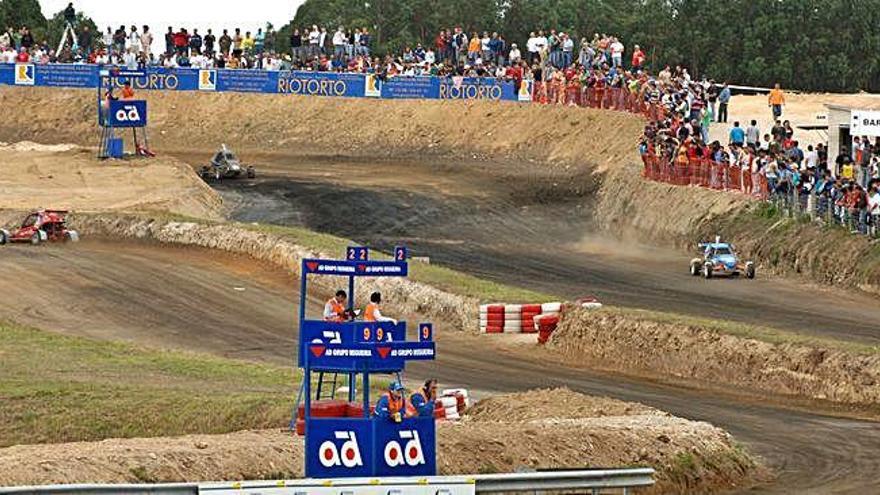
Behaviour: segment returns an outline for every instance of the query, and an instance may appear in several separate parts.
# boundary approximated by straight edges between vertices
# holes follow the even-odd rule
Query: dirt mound
[[[657,493],[692,491],[705,492],[750,484],[763,475],[762,469],[755,460],[738,448],[725,432],[706,423],[690,421],[663,414],[640,405],[599,398],[590,398],[565,390],[539,391],[535,398],[553,394],[583,407],[562,413],[553,402],[533,404],[543,417],[513,422],[496,418],[506,402],[522,400],[522,394],[496,397],[477,406],[484,417],[458,423],[440,423],[438,427],[438,469],[441,474],[468,474],[512,471],[519,468],[548,468],[596,466],[607,467],[651,466],[657,470]],[[0,449],[0,485],[94,482],[158,482],[291,478],[300,477],[303,469],[303,444],[301,439],[281,430],[241,431],[222,435],[193,435],[170,438],[111,439],[100,442],[18,446]],[[588,408],[611,411],[629,406],[631,414],[589,418]]]
[[[726,387],[733,386],[763,394],[767,393],[795,396],[875,408],[880,401],[880,357],[876,354],[862,354],[813,346],[782,343],[775,344],[727,334],[695,325],[659,321],[611,310],[604,309],[597,311],[578,310],[567,314],[548,344],[571,364],[598,363],[600,368],[653,377],[684,378],[712,387]]]
[[[3,172],[0,176],[0,208],[22,210],[41,207],[62,208],[84,211],[114,210],[129,211],[158,210],[204,218],[220,218],[221,199],[214,191],[195,176],[189,166],[171,157],[118,162],[98,160],[91,151],[72,145],[45,145],[24,142],[0,146],[0,162]]]
[[[603,168],[632,160],[634,141],[643,127],[643,120],[633,115],[592,110],[476,101],[390,101],[363,99],[341,99],[282,95],[145,91],[138,95],[149,101],[151,144],[161,153],[173,150],[212,150],[223,142],[242,152],[297,151],[303,154],[327,153],[335,155],[397,156],[401,153],[447,153],[462,155],[516,156],[549,164],[590,162]],[[0,87],[0,106],[8,108],[27,108],[28,112],[10,112],[0,124],[0,139],[91,144],[96,131],[94,123],[94,92],[87,90],[63,90],[55,88],[22,88]]]
[[[483,422],[526,422],[545,418],[548,412],[544,410],[547,404],[553,404],[553,417],[576,419],[615,416],[666,414],[658,410],[636,403],[630,403],[608,398],[585,395],[564,389],[542,389],[491,397],[480,401],[468,410],[467,416],[469,420]]]

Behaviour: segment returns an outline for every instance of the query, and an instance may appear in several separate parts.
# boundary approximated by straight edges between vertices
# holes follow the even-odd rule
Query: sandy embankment
[[[497,396],[476,404],[462,422],[438,424],[438,469],[441,474],[467,474],[512,471],[519,468],[550,468],[594,466],[653,466],[656,470],[657,486],[643,493],[706,492],[746,486],[767,475],[756,461],[738,447],[727,433],[709,424],[682,419],[642,405],[583,395],[560,389]],[[303,441],[283,430],[265,430],[216,435],[190,435],[176,438],[136,439],[114,439],[97,442],[19,446],[0,449],[0,485],[12,485],[87,482],[100,483],[195,481],[292,478],[302,476]]]
[[[730,386],[760,395],[769,394],[779,397],[790,396],[805,399],[814,399],[863,408],[870,414],[876,414],[880,396],[880,355],[823,347],[819,344],[771,343],[751,338],[727,334],[697,325],[672,322],[664,322],[611,310],[577,310],[566,314],[548,346],[562,356],[564,362],[576,365],[586,363],[604,369],[635,375],[686,381],[729,391]]]
[[[11,144],[0,143],[0,209],[26,210],[40,207],[81,211],[163,211],[209,219],[220,219],[221,199],[212,189],[194,175],[188,165],[170,157],[159,157],[151,160],[113,161],[98,161],[93,151],[73,145],[46,146],[27,142]]]

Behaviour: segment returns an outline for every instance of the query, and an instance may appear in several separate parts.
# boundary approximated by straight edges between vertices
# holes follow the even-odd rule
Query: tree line
[[[604,33],[620,37],[630,54],[633,44],[639,44],[648,56],[648,69],[655,73],[667,65],[684,65],[694,74],[739,84],[767,86],[777,82],[790,89],[839,92],[863,91],[880,92],[880,0],[472,0],[464,4],[442,0],[305,0],[292,21],[280,29],[276,38],[278,51],[288,51],[290,31],[315,24],[326,27],[332,33],[339,25],[349,28],[368,28],[373,35],[373,54],[399,53],[405,45],[432,44],[438,30],[458,26],[468,31],[497,31],[524,50],[530,31],[550,28],[567,32],[576,40]],[[43,17],[38,0],[0,0],[0,28],[29,26],[37,40],[57,44],[64,25],[61,11],[50,19]],[[81,22],[96,30],[94,23],[80,12]],[[140,23],[135,18],[125,24]]]
[[[63,9],[47,19],[43,14],[38,0],[0,0],[0,30],[5,31],[10,28],[16,31],[23,26],[28,27],[37,43],[47,42],[50,48],[55,49],[60,41],[65,25]],[[87,25],[93,33],[93,41],[99,40],[101,34],[93,20],[82,12],[77,11],[77,21],[78,29]]]
[[[620,37],[631,54],[633,44],[639,44],[648,57],[648,69],[655,73],[665,65],[684,65],[694,74],[745,85],[769,86],[778,81],[786,88],[814,91],[880,91],[880,0],[473,0],[463,3],[440,0],[307,0],[298,10],[292,22],[279,31],[278,42],[285,47],[290,30],[313,25],[326,26],[331,33],[340,25],[348,28],[367,27],[373,34],[373,50],[375,54],[398,53],[405,46],[417,43],[432,44],[439,29],[460,26],[467,31],[496,31],[523,49],[530,31],[554,29],[568,33],[576,40],[604,33]]]

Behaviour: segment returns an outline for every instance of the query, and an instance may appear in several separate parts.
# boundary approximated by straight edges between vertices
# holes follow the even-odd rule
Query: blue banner
[[[467,78],[449,77],[445,78],[417,76],[411,77],[398,77],[387,79],[381,86],[381,97],[388,99],[415,98],[426,99],[505,100],[517,100],[517,96],[513,82],[492,78]]]
[[[311,418],[306,424],[306,477],[317,478],[339,478],[373,476],[430,476],[436,474],[436,426],[433,418],[407,418],[398,423],[383,419],[329,418]]]
[[[391,99],[408,98],[431,99],[503,100],[518,101],[513,82],[492,78],[445,78],[429,76],[399,76],[380,81],[372,74],[295,71],[279,71],[183,68],[167,69],[160,67],[148,67],[144,77],[112,78],[112,84],[120,87],[127,78],[136,90],[222,91],[342,97],[377,97]],[[77,64],[5,64],[0,64],[0,85],[83,88],[97,88],[100,72],[108,67]],[[111,83],[111,79],[105,79],[105,84]]]
[[[393,261],[352,261],[334,260],[304,259],[302,265],[304,274],[332,275],[347,276],[367,276],[371,277],[394,276],[404,277],[408,275],[408,263],[405,261],[401,262]]]
[[[317,367],[315,359],[323,354],[323,349],[316,348],[312,349],[311,346],[330,346],[335,345],[348,346],[369,343],[402,342],[406,340],[406,322],[398,322],[396,326],[389,322],[369,322],[359,321],[339,323],[320,320],[303,320],[300,325],[299,334],[300,347],[298,365],[304,367],[306,363],[306,354],[311,353],[312,365]],[[354,355],[349,355],[345,360],[339,359],[333,360],[333,367],[337,369],[364,369]],[[383,361],[385,369],[402,367],[402,361]],[[327,365],[326,359],[321,365]],[[372,358],[371,352],[367,358]]]

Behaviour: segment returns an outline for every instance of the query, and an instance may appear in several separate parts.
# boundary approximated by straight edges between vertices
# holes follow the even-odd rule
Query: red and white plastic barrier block
[[[546,339],[558,323],[560,314],[563,309],[563,302],[550,302],[541,304],[485,304],[480,306],[479,325],[481,333],[541,333],[542,328],[547,335]],[[574,304],[580,307],[591,309],[601,308],[602,304],[594,296],[586,296],[576,300]]]

